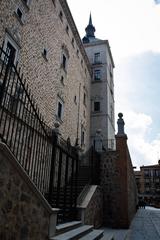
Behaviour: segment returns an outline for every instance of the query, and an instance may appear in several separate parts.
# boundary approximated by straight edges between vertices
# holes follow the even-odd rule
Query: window
[[[66,45],[62,45],[61,61],[61,67],[65,72],[66,74],[67,70],[68,63],[69,57],[69,52]]]
[[[83,98],[83,104],[86,105],[86,93],[84,93]]]
[[[77,98],[75,94],[74,99],[74,103],[77,104]]]
[[[94,111],[98,112],[99,110],[100,112],[100,102],[94,102]]]
[[[101,70],[97,69],[95,70],[94,71],[94,80],[101,80]]]
[[[72,45],[74,48],[74,38],[72,38]]]
[[[7,53],[10,57],[11,63],[12,61],[15,65],[17,63],[18,59],[19,47],[16,43],[8,33],[7,32],[5,38],[4,42],[4,46],[3,48],[6,53],[7,51]],[[2,56],[2,60],[4,58],[3,54]]]
[[[16,12],[18,17],[22,20],[22,12],[18,7]]]
[[[64,83],[64,77],[62,75],[60,80],[63,85]]]
[[[66,57],[63,53],[62,61],[62,65],[65,70],[66,70]]]
[[[7,41],[7,53],[10,57],[10,60],[13,64],[15,59],[16,50],[9,41],[8,43]]]
[[[81,125],[81,147],[85,145],[85,130],[83,125]]]
[[[62,120],[63,116],[63,102],[60,100],[58,100],[57,109],[57,115],[58,119]]]
[[[81,58],[81,65],[83,68],[83,60]]]
[[[63,14],[61,10],[59,13],[60,20],[63,22]]]
[[[18,7],[15,12],[16,16],[17,17],[21,24],[24,24],[24,18],[22,10]]]
[[[94,62],[95,64],[100,63],[100,53],[98,52],[99,53],[95,53],[94,56]]]
[[[56,6],[56,2],[57,1],[53,0],[52,1],[54,5],[55,6]]]
[[[77,48],[77,55],[79,58],[79,50]]]
[[[114,106],[110,105],[110,116],[112,124],[114,120],[114,112],[113,107]]]
[[[69,34],[69,28],[67,24],[66,29],[67,34]]]
[[[48,52],[46,48],[44,48],[42,54],[42,56],[46,59],[44,60],[48,60]]]

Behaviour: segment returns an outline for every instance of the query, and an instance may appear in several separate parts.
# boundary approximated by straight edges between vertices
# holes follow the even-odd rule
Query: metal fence
[[[8,146],[30,178],[34,183],[42,194],[46,197],[50,204],[54,207],[61,207],[64,211],[66,208],[66,198],[60,199],[60,190],[63,189],[63,192],[68,191],[67,186],[70,186],[69,194],[70,198],[69,208],[71,212],[75,209],[77,196],[76,191],[76,186],[77,182],[76,177],[78,170],[78,157],[76,149],[70,145],[69,141],[65,141],[61,138],[45,124],[44,120],[39,111],[38,108],[20,69],[14,65],[12,57],[9,50],[3,51],[3,45],[0,49],[0,137]],[[55,200],[53,202],[53,194]]]

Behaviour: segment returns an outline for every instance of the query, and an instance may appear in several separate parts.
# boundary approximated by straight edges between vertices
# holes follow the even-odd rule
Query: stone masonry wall
[[[50,215],[52,211],[42,197],[38,197],[37,192],[38,192],[32,185],[19,165],[13,156],[4,144],[0,144],[0,239],[4,239],[7,240],[11,239],[16,240],[48,240],[49,232],[49,227]]]
[[[100,169],[101,175],[100,173],[101,179],[101,185],[103,193],[103,222],[105,226],[114,226],[116,213],[116,211],[118,215],[119,209],[119,204],[117,201],[116,197],[119,193],[120,189],[119,182],[119,172],[116,168],[116,162],[118,159],[118,155],[116,151],[109,151],[111,152],[103,153],[101,156],[101,171]]]
[[[136,203],[137,194],[134,175],[131,160],[129,155],[127,143],[127,139],[126,135],[122,137],[116,136],[116,142],[117,150],[108,152],[102,154],[101,159],[101,184],[103,191],[104,197],[104,209],[103,213],[104,221],[104,225],[113,227],[114,228],[128,228],[133,217],[136,211],[136,207],[137,201]]]
[[[95,229],[99,227],[102,226],[103,222],[103,195],[102,190],[100,186],[97,186],[95,191],[92,197],[84,211],[84,223],[86,224],[93,225]]]
[[[8,35],[14,41],[18,49],[18,62],[21,67],[30,89],[47,123],[52,127],[57,120],[60,124],[60,130],[64,139],[71,138],[71,143],[75,144],[76,138],[81,139],[81,129],[83,128],[85,132],[85,144],[84,148],[87,149],[89,145],[90,117],[90,72],[88,58],[87,58],[73,19],[67,6],[66,1],[40,0],[28,0],[28,5],[22,0],[7,0],[3,1],[0,1],[1,6],[0,9],[0,46]],[[63,104],[62,119],[57,118],[57,110],[58,100],[62,100]],[[65,70],[62,66],[63,53],[65,53],[67,58]],[[22,21],[16,14],[17,8],[21,9],[22,15]],[[43,53],[46,48],[47,55],[45,57]]]

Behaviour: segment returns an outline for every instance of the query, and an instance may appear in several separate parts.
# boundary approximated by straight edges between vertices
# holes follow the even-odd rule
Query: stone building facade
[[[140,171],[135,171],[135,175],[136,181],[138,188],[139,200],[144,199],[146,203],[146,204],[151,205],[158,207],[160,207],[160,161],[159,159],[158,164],[153,165],[143,166],[140,167]]]
[[[89,148],[90,122],[90,82],[91,76],[90,69],[90,65],[73,19],[66,1],[62,0],[12,0],[1,1],[0,12],[0,46],[4,41],[4,51],[7,47],[12,54],[15,65],[18,61],[20,67],[21,67],[30,89],[46,122],[52,128],[57,121],[60,125],[60,131],[65,139],[70,138],[73,145],[78,139],[79,143],[83,149]]]
[[[86,29],[86,35],[83,39],[83,43],[92,68],[91,92],[91,142],[93,142],[96,137],[97,130],[101,130],[102,137],[103,141],[103,146],[107,149],[115,149],[114,139],[115,133],[114,105],[114,87],[113,72],[114,64],[108,40],[101,40],[96,38],[94,34],[95,28],[92,23],[92,19],[90,14],[89,24]]]

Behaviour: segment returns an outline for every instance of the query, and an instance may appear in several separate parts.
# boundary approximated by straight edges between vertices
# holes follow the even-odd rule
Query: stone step
[[[78,240],[98,240],[102,238],[103,236],[104,231],[102,230],[93,230],[93,231],[89,233]],[[107,239],[105,240],[109,240],[111,239]]]
[[[55,236],[50,238],[50,240],[76,240],[81,239],[79,238],[85,235],[90,232],[91,232],[91,231],[93,228],[93,226],[88,225],[84,225],[82,226],[81,226],[73,230],[66,232],[62,234],[58,235]]]
[[[107,233],[109,234],[105,233],[105,237],[104,235],[101,240],[115,240],[114,235],[113,233]],[[124,239],[124,238],[123,237],[123,239]],[[137,238],[137,240],[138,240],[138,239]]]
[[[69,222],[62,224],[60,224],[56,226],[56,235],[60,234],[65,232],[76,228],[78,227],[83,223],[80,221],[71,221],[73,222]]]

